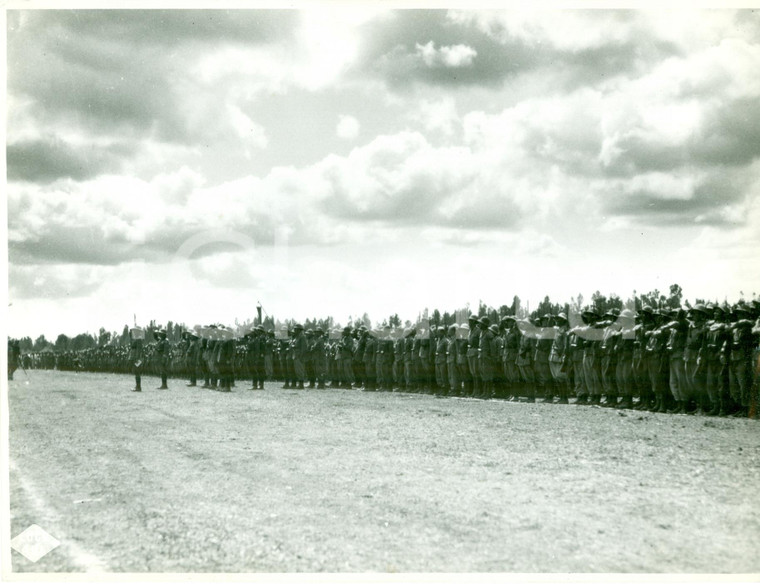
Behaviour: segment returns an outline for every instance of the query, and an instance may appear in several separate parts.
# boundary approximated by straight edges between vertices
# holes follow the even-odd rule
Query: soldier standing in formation
[[[156,341],[145,346],[142,328],[131,328],[129,348],[113,346],[64,353],[52,360],[33,353],[26,356],[32,366],[44,365],[69,370],[106,370],[116,358],[114,372],[135,374],[135,391],[141,391],[142,372],[161,376],[161,389],[166,389],[168,376],[189,377],[188,387],[195,387],[200,376],[205,386],[230,391],[236,374],[250,377],[253,389],[263,389],[265,378],[285,379],[285,387],[303,388],[307,378],[311,387],[324,388],[328,374],[336,386],[372,390],[434,393],[438,395],[535,401],[536,387],[542,393],[544,403],[568,403],[573,389],[578,403],[661,412],[746,417],[756,415],[758,360],[760,356],[760,301],[735,305],[699,304],[686,309],[654,309],[646,305],[638,311],[612,309],[601,315],[591,307],[581,310],[582,325],[570,329],[567,314],[534,314],[527,321],[504,315],[497,326],[486,317],[469,316],[469,324],[421,325],[400,330],[386,325],[373,331],[364,326],[333,329],[328,340],[323,329],[307,330],[297,323],[288,339],[277,340],[259,324],[237,340],[231,329],[214,325],[182,332],[182,342],[171,345],[163,328],[155,332]],[[16,368],[18,359],[11,352],[15,343],[9,341],[9,374]]]

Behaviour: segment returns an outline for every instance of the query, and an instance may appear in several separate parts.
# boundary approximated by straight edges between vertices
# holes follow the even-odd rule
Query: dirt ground
[[[63,544],[34,564],[12,551],[13,571],[27,572],[103,570],[111,572],[485,572],[760,573],[760,421],[618,411],[601,408],[520,403],[343,390],[285,390],[270,382],[264,391],[249,391],[243,382],[228,395],[170,380],[170,391],[157,391],[155,379],[145,379],[143,393],[132,393],[130,376],[32,371],[9,382],[11,537],[35,522]]]

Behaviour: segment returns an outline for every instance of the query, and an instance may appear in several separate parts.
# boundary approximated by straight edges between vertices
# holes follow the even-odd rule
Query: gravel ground
[[[535,404],[340,390],[285,390],[270,382],[264,391],[248,391],[243,382],[228,395],[170,381],[170,391],[157,391],[155,379],[145,379],[143,393],[132,393],[130,376],[34,371],[9,383],[11,537],[36,522],[63,544],[35,564],[13,551],[14,572],[75,572],[97,568],[112,572],[487,572],[758,573],[760,532],[760,421],[618,411],[601,408]]]

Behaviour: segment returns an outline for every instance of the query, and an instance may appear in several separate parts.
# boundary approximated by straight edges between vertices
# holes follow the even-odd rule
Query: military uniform
[[[470,395],[476,396],[480,396],[480,373],[478,367],[480,332],[478,325],[478,318],[473,315],[469,317],[469,324],[470,330],[468,338],[468,346],[467,355],[469,370],[473,385]]]
[[[634,320],[633,311],[627,308],[620,313],[621,329],[615,333],[613,349],[617,363],[615,370],[615,380],[617,384],[617,389],[621,399],[618,408],[633,408],[633,356],[635,340],[635,335],[633,330]]]
[[[617,344],[620,334],[614,323],[618,316],[618,310],[612,309],[603,316],[606,320],[602,340],[599,346],[600,370],[600,378],[602,387],[605,397],[605,401],[602,405],[606,407],[616,407],[618,398],[617,375]]]
[[[400,390],[404,388],[405,384],[404,375],[404,354],[405,340],[402,335],[401,337],[395,339],[393,346],[393,376],[396,390]],[[395,334],[399,334],[397,330]]]
[[[545,314],[540,323],[542,328],[536,333],[536,339],[534,356],[533,361],[534,374],[539,391],[544,396],[543,403],[553,403],[554,392],[549,359],[553,342],[553,330],[550,326],[552,318],[550,314]]]
[[[346,327],[343,332],[340,343],[339,348],[342,387],[348,389],[352,388],[355,381],[353,367],[354,341],[351,335],[351,331],[350,327]]]
[[[568,336],[567,319],[564,313],[560,313],[556,318],[557,325],[554,328],[554,339],[553,337],[549,358],[549,362],[550,370],[555,388],[559,395],[559,399],[558,403],[563,404],[569,403],[568,397],[569,389],[569,377],[567,373],[568,363]]]
[[[735,404],[736,416],[748,417],[750,404],[752,381],[752,367],[751,358],[754,347],[752,333],[753,323],[750,319],[751,313],[746,306],[739,304],[734,307],[733,313],[736,320],[729,328],[729,337],[727,341],[728,348],[729,374],[729,385],[731,397]]]
[[[393,378],[394,352],[394,342],[391,336],[390,326],[384,329],[384,334],[383,338],[378,340],[376,356],[378,390],[392,391],[394,383]]]
[[[707,315],[704,305],[698,304],[691,309],[688,314],[690,320],[686,336],[684,352],[685,380],[689,388],[689,394],[696,403],[700,412],[709,414],[713,411],[718,412],[717,404],[711,402],[706,391],[706,365],[704,351],[706,332],[705,324]]]
[[[647,355],[650,383],[655,399],[654,404],[650,407],[650,411],[667,412],[668,370],[668,357],[666,351],[666,346],[670,331],[663,326],[661,315],[655,311],[655,327],[647,332],[647,342],[645,351]]]
[[[378,347],[378,342],[374,334],[369,331],[364,331],[362,337],[359,341],[359,346],[357,350],[363,362],[363,376],[364,386],[366,391],[376,391],[377,376],[376,355]]]
[[[130,330],[130,339],[131,337],[129,360],[132,366],[132,371],[135,377],[135,386],[132,391],[141,392],[141,376],[144,366],[144,350],[143,331],[138,326]]]
[[[304,333],[303,326],[297,323],[293,328],[294,337],[292,341],[292,350],[294,373],[294,381],[293,388],[296,388],[295,383],[298,382],[297,389],[304,389],[304,384],[306,377],[306,371],[305,362],[308,350],[308,343]]]
[[[9,340],[8,345],[8,380],[12,380],[14,372],[16,371],[19,365],[20,361],[20,345],[18,340]]]
[[[168,389],[167,380],[169,368],[169,361],[170,347],[165,330],[159,330],[157,334],[159,338],[156,344],[155,349],[157,371],[161,378],[161,386],[157,389]]]
[[[416,375],[414,369],[415,362],[414,357],[414,350],[416,329],[411,328],[404,331],[404,366],[406,390],[412,392],[417,390],[416,379]]]
[[[319,389],[325,389],[325,378],[327,370],[327,360],[325,343],[323,330],[318,327],[315,331],[314,339],[312,347],[312,353],[314,372],[316,383],[316,387]]]
[[[669,332],[669,336],[666,346],[669,359],[669,384],[671,393],[676,405],[672,413],[686,413],[688,409],[688,402],[691,398],[689,385],[687,383],[684,356],[689,325],[685,318],[684,310],[674,311],[671,317],[671,322],[667,325]]]
[[[451,324],[448,329],[448,336],[446,350],[446,361],[448,376],[448,394],[452,396],[456,396],[460,395],[461,389],[461,384],[457,364],[458,350],[456,337],[458,328],[456,324]]]
[[[437,389],[437,393],[443,395],[447,395],[448,391],[448,380],[447,361],[448,341],[443,327],[439,327],[436,332],[437,337],[435,341],[435,377]]]
[[[480,393],[477,397],[484,399],[491,399],[493,392],[494,367],[495,363],[494,355],[494,330],[490,328],[490,320],[486,317],[482,317],[479,321],[480,332],[478,349],[479,353],[478,369],[480,373],[481,385],[481,389]]]
[[[461,391],[462,395],[472,396],[473,382],[469,367],[467,355],[468,353],[468,343],[467,338],[469,335],[469,325],[465,323],[459,326],[461,338],[456,338],[458,380],[462,386]]]
[[[522,384],[525,389],[525,393],[529,403],[535,402],[535,380],[533,364],[533,359],[535,352],[535,339],[532,334],[525,331],[521,331],[520,343],[516,360],[516,364],[520,372]]]

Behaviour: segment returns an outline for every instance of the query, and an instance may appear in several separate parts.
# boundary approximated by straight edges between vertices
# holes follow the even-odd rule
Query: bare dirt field
[[[184,381],[170,380],[170,391],[156,391],[156,379],[144,379],[142,393],[129,392],[134,382],[130,376],[31,371],[28,380],[20,370],[9,384],[11,537],[36,522],[62,544],[35,564],[13,551],[13,571],[27,572],[103,570],[112,572],[605,572],[760,573],[760,421],[618,411],[603,408],[520,403],[343,390],[285,390],[270,382],[264,391],[249,391],[243,381],[229,394],[185,386]]]

